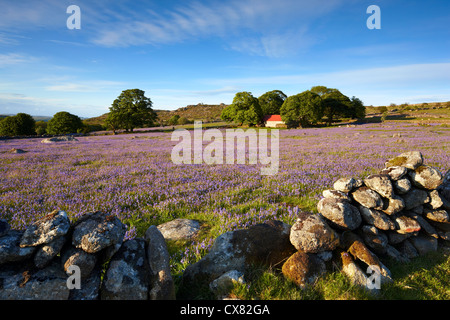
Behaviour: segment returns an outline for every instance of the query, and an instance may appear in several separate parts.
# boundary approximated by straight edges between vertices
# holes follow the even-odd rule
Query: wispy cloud
[[[95,80],[89,80],[91,81],[75,82],[69,82],[47,86],[46,85],[45,90],[49,91],[68,92],[99,92],[103,90],[108,90],[116,88],[121,88],[124,86],[124,82],[115,81]]]
[[[38,58],[23,54],[19,53],[9,53],[5,54],[0,54],[0,68],[2,67],[6,67],[20,64],[27,63],[35,62],[39,59]]]
[[[229,49],[272,57],[283,57],[289,52],[295,51],[313,43],[306,35],[308,24],[316,18],[328,13],[338,6],[342,1],[332,1],[319,0],[314,2],[303,0],[280,0],[275,2],[271,0],[236,0],[226,2],[212,1],[199,2],[199,1],[184,2],[170,11],[154,12],[149,16],[149,12],[144,12],[142,16],[131,19],[121,19],[107,28],[99,26],[99,32],[92,40],[95,44],[108,47],[141,45],[150,44],[156,45],[179,42],[206,37],[220,37],[225,40]],[[294,22],[302,21],[303,25],[299,28],[293,29]]]

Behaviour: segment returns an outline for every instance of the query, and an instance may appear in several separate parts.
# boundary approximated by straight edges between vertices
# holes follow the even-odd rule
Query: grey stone
[[[210,289],[217,298],[221,298],[226,297],[233,288],[235,284],[244,284],[245,282],[243,273],[236,270],[232,270],[227,272],[211,282],[209,285]]]
[[[69,300],[98,300],[100,297],[100,291],[102,272],[101,265],[97,264],[94,269],[87,278],[81,279],[80,289],[74,289],[70,290]]]
[[[364,184],[371,189],[375,191],[382,196],[388,198],[392,198],[394,195],[394,191],[393,186],[390,179],[388,175],[378,174],[373,174],[375,175],[371,175],[364,179]]]
[[[86,214],[79,218],[74,227],[72,239],[72,243],[76,248],[80,248],[89,253],[95,253],[110,246],[122,243],[126,231],[126,227],[116,216],[104,214],[105,213],[100,212]]]
[[[37,247],[20,247],[20,241],[23,235],[24,231],[14,230],[10,230],[0,238],[0,265],[9,262],[13,262],[22,261],[30,257],[35,251]]]
[[[393,182],[394,189],[397,194],[401,195],[405,194],[409,191],[410,191],[412,186],[411,183],[408,178],[404,178],[394,181]]]
[[[351,200],[351,199],[347,193],[341,191],[329,189],[325,190],[322,193],[325,198],[335,198],[345,200],[350,202]]]
[[[63,236],[69,231],[70,225],[70,221],[66,213],[62,211],[55,210],[27,227],[22,237],[20,244],[21,247],[33,246],[37,246],[43,244],[48,243],[59,237]]]
[[[252,226],[247,229],[236,230],[227,232],[217,237],[212,247],[207,255],[197,262],[188,266],[183,273],[182,286],[186,295],[194,295],[193,288],[203,284],[207,285],[213,280],[230,270],[235,270],[245,273],[253,265],[277,266],[296,251],[289,240],[290,226],[279,221],[273,220],[265,223]]]
[[[339,236],[319,215],[305,212],[300,212],[298,215],[298,219],[292,227],[290,233],[290,241],[294,247],[298,250],[309,253],[316,253],[324,251],[333,250],[339,245]]]
[[[428,193],[424,190],[418,189],[413,187],[410,191],[402,196],[406,210],[410,210],[411,209],[429,202],[430,198],[429,200]]]
[[[145,240],[136,238],[124,242],[119,250],[113,257],[110,262],[107,270],[105,274],[101,289],[101,300],[147,300],[149,291],[149,270],[148,263],[146,259]]]
[[[61,257],[61,261],[64,271],[70,275],[69,268],[74,265],[80,267],[81,279],[88,278],[95,267],[97,262],[97,256],[86,252],[84,250],[72,247],[70,247],[62,253]]]
[[[415,186],[429,190],[432,190],[437,188],[441,185],[443,181],[443,177],[439,170],[429,166],[423,165],[408,173],[411,179],[411,180]]]
[[[198,221],[189,219],[183,219],[179,218],[162,224],[157,226],[158,229],[162,234],[166,240],[191,240],[197,236],[200,231],[200,224]]]
[[[381,230],[393,230],[395,229],[395,225],[393,221],[384,213],[380,211],[372,209],[367,208],[363,206],[359,206],[359,210],[364,221],[369,224],[374,226]]]
[[[424,235],[420,235],[415,237],[411,237],[410,240],[412,244],[416,249],[420,256],[427,254],[428,252],[437,251],[438,243],[437,239],[429,236]]]
[[[65,236],[61,236],[48,243],[44,244],[38,247],[34,256],[34,263],[37,268],[42,268],[48,265],[53,258],[58,254],[67,240]]]
[[[388,168],[394,166],[403,166],[409,169],[413,170],[420,166],[423,162],[423,158],[422,154],[418,151],[409,151],[411,152],[407,152],[400,154],[400,155],[389,160],[385,163],[385,167]]]
[[[40,269],[35,272],[21,267],[19,273],[17,269],[0,272],[0,300],[67,300],[70,293],[67,284],[67,276],[62,270],[58,262],[53,261],[50,265],[43,269]]]
[[[415,220],[409,217],[405,216],[400,216],[395,219],[396,225],[397,223],[397,229],[396,227],[397,232],[403,234],[408,233],[412,233],[420,231],[421,228],[419,223]]]
[[[171,275],[170,262],[170,257],[164,237],[156,226],[150,226],[145,233],[145,240],[147,244],[147,257],[149,265],[150,279],[150,300],[175,300],[175,286]]]
[[[357,228],[360,224],[362,220],[358,209],[352,205],[348,202],[344,200],[332,198],[324,198],[319,201],[317,208],[320,214],[333,224],[331,225],[344,229],[353,230]]]
[[[351,193],[353,194],[351,194],[354,200],[360,204],[368,208],[372,208],[380,210],[383,208],[383,201],[380,195],[375,191],[367,187],[361,187]]]
[[[333,188],[338,191],[344,192],[349,192],[353,189],[354,185],[356,182],[354,178],[340,178],[333,184]]]
[[[7,234],[10,229],[10,226],[6,219],[0,219],[0,237]]]
[[[388,215],[392,215],[398,213],[404,209],[405,205],[403,200],[401,197],[394,195],[393,197],[385,200],[384,199],[385,205],[382,211]]]
[[[390,179],[395,181],[400,179],[406,174],[407,174],[408,169],[406,167],[400,166],[391,166],[393,167],[386,168],[381,171],[380,174],[385,174],[389,175]]]

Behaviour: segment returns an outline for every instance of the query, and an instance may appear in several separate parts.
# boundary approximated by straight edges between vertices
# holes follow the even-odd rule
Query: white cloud
[[[209,37],[220,37],[228,44],[228,48],[252,54],[274,57],[281,57],[312,44],[311,38],[306,35],[307,26],[315,19],[331,11],[341,4],[341,0],[332,2],[324,0],[311,1],[303,0],[235,0],[226,2],[214,0],[201,2],[197,1],[184,2],[180,5],[163,12],[149,14],[145,12],[140,16],[133,16],[133,19],[121,19],[109,24],[98,25],[99,31],[92,40],[95,44],[110,47],[121,47],[150,44],[155,45],[180,42],[195,39]]]
[[[0,68],[3,67],[13,66],[16,65],[26,63],[36,62],[38,59],[35,57],[18,53],[9,53],[7,54],[0,54]]]
[[[95,80],[85,81],[80,83],[72,82],[68,82],[61,84],[52,85],[45,87],[45,90],[49,91],[72,92],[98,92],[103,90],[122,87],[125,84],[122,82],[115,81]]]

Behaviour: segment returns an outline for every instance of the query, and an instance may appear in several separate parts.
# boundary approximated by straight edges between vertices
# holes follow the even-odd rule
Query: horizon
[[[60,111],[66,111],[84,118],[96,117],[107,113],[113,101],[126,89],[139,88],[152,100],[153,109],[172,111],[189,105],[230,103],[237,92],[250,91],[256,98],[270,90],[280,90],[290,96],[320,85],[339,89],[343,94],[360,98],[367,107],[407,103],[412,104],[450,101],[450,60],[447,53],[450,48],[450,5],[449,1],[321,0],[312,2],[304,0],[280,0],[275,3],[269,0],[141,1],[122,0],[113,3],[102,1],[55,0],[11,2],[0,0],[3,9],[0,13],[0,115],[26,113],[36,116],[51,116]],[[372,5],[380,7],[380,29],[367,28],[373,14],[366,10]],[[79,16],[68,8],[75,4],[80,10]]]

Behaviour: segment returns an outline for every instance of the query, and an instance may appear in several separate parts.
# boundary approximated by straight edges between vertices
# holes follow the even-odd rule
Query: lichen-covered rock
[[[450,223],[450,217],[447,211],[443,209],[434,209],[424,208],[424,210],[423,215],[428,219],[437,222],[446,223]]]
[[[428,190],[432,190],[438,188],[442,184],[443,180],[443,176],[439,170],[430,166],[425,165],[421,165],[413,171],[409,172],[409,177],[410,175],[411,180],[416,187],[423,188]]]
[[[407,152],[400,154],[400,155],[389,160],[385,163],[385,167],[388,168],[394,166],[403,166],[409,169],[413,170],[423,164],[423,158],[422,154],[418,151],[409,151],[411,152]]]
[[[419,223],[415,220],[412,218],[405,216],[400,216],[395,219],[395,221],[397,225],[397,232],[403,234],[408,233],[412,233],[420,231],[421,228]]]
[[[326,198],[335,198],[345,200],[350,202],[351,200],[350,196],[346,193],[341,191],[329,189],[327,189],[323,191],[322,195]]]
[[[326,273],[326,266],[324,261],[317,257],[317,255],[312,253],[306,253],[299,251],[294,254],[283,264],[282,268],[282,272],[285,277],[290,280],[297,284],[300,288],[304,288],[309,285],[313,284],[320,276]]]
[[[354,178],[340,178],[333,184],[333,188],[338,191],[344,192],[349,192],[354,188],[356,181]]]
[[[395,181],[401,179],[407,172],[408,171],[406,167],[400,166],[391,166],[393,167],[385,168],[379,173],[385,175],[383,174],[389,175],[390,179]]]
[[[388,175],[380,174],[373,174],[375,175],[370,175],[366,178],[364,180],[364,184],[371,189],[375,191],[382,196],[388,198],[392,198],[394,195],[394,189],[391,181]]]
[[[69,275],[72,274],[68,271],[71,266],[75,265],[80,268],[81,279],[84,279],[90,276],[91,273],[94,269],[96,265],[97,261],[97,256],[93,254],[88,253],[81,249],[79,249],[72,247],[70,247],[62,253],[62,266],[65,272]]]
[[[387,214],[392,215],[400,212],[404,209],[405,205],[403,200],[401,197],[394,195],[393,197],[385,200],[384,199],[385,205],[382,211]]]
[[[49,264],[51,260],[59,254],[63,246],[66,242],[66,236],[61,236],[48,243],[42,245],[38,247],[34,256],[34,263],[37,268],[42,268]]]
[[[379,210],[383,209],[383,201],[380,195],[375,191],[367,187],[361,187],[357,189],[351,194],[354,200],[358,202],[360,204],[368,208],[373,208]]]
[[[318,210],[320,214],[333,224],[331,226],[336,226],[343,229],[352,230],[356,229],[361,223],[362,220],[358,209],[347,201],[339,199],[331,198],[324,198],[319,201],[318,206]]]
[[[380,211],[372,209],[367,208],[363,206],[359,206],[359,210],[364,221],[368,224],[373,225],[379,229],[382,230],[393,230],[395,229],[395,225],[393,221],[384,213]]]
[[[110,215],[100,212],[93,213],[89,213],[84,215],[78,220],[74,226],[74,229],[72,237],[72,243],[76,248],[80,248],[89,253],[95,253],[110,246],[113,246],[122,242],[126,231],[126,227],[116,216]]]
[[[200,231],[200,224],[198,221],[189,219],[183,219],[179,218],[162,224],[157,226],[158,229],[166,240],[192,240],[196,236],[197,236]]]
[[[393,182],[394,190],[398,195],[402,195],[407,193],[407,192],[411,190],[412,186],[411,183],[408,178],[404,178],[394,181]]]
[[[149,270],[148,263],[146,259],[145,240],[136,238],[124,242],[119,250],[113,257],[110,262],[103,281],[101,289],[101,300],[147,300],[149,291]]]
[[[22,237],[20,244],[21,247],[34,246],[39,246],[37,245],[48,243],[59,237],[63,236],[69,231],[70,225],[70,221],[66,213],[62,211],[55,210],[27,227]]]
[[[298,215],[298,219],[292,227],[290,233],[290,241],[296,249],[308,253],[315,253],[333,250],[339,245],[339,236],[319,215],[305,212],[300,212]]]

